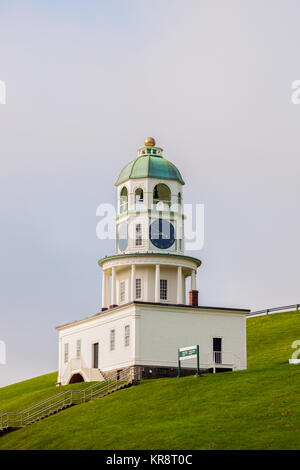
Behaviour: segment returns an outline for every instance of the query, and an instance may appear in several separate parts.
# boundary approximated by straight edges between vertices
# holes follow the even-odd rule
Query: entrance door
[[[93,368],[99,368],[99,343],[94,343],[93,346]]]
[[[213,350],[214,362],[218,364],[222,364],[222,338],[213,338]]]

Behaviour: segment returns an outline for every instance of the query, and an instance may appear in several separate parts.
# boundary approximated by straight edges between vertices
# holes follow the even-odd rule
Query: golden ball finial
[[[148,137],[146,138],[144,143],[146,147],[151,147],[155,146],[155,142],[154,138],[150,137]]]

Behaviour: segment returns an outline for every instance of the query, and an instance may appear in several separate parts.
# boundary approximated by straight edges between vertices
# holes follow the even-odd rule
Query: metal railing
[[[69,390],[59,393],[20,412],[8,412],[0,415],[0,431],[10,428],[22,427],[44,418],[73,405],[85,403],[93,399],[99,398],[115,390],[135,381],[135,373],[134,369],[126,369],[117,372],[102,382],[98,383],[81,390]]]
[[[271,308],[265,309],[251,312],[245,316],[249,317],[259,315],[266,315],[282,311],[294,311],[294,310],[298,311],[300,307],[300,304],[294,304],[286,306]]]
[[[241,365],[241,361],[240,357],[235,354],[231,352],[225,351],[212,351],[209,353],[200,353],[200,364],[201,368],[208,369],[216,366],[221,365],[225,367],[231,367],[235,370],[240,369]]]
[[[222,364],[222,352],[220,351],[213,351],[213,359],[215,364]]]

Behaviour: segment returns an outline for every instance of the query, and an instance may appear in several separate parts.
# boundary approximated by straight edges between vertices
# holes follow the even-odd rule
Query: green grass
[[[66,390],[73,389],[79,389],[86,388],[89,384],[83,382],[62,387],[57,388],[55,384],[57,379],[57,371],[43,376],[38,377],[8,386],[6,387],[0,388],[0,414],[4,413],[8,411],[13,412],[19,412],[29,407],[34,404],[44,400]]]
[[[293,341],[300,338],[300,313],[284,313],[248,319],[248,369],[244,371],[205,375],[200,378],[163,379],[141,382],[138,386],[123,390],[98,400],[71,408],[30,426],[5,435],[0,438],[0,449],[300,449],[300,366],[289,365],[288,360],[294,351],[291,347]],[[58,390],[53,387],[56,377],[54,373],[0,389],[1,408],[18,409],[47,396]],[[75,388],[83,384],[74,384]]]

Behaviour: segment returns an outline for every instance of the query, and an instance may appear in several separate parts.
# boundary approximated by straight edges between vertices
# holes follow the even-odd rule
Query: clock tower
[[[186,304],[186,278],[191,277],[190,294],[190,304],[198,306],[198,292],[196,286],[196,272],[201,263],[198,259],[184,256],[184,247],[183,179],[177,167],[163,156],[163,149],[157,145],[152,137],[148,137],[143,146],[137,149],[137,157],[123,168],[116,182],[118,205],[116,224],[116,255],[102,259],[99,263],[103,270],[102,301],[102,310],[136,300],[164,303]]]
[[[59,364],[58,383],[63,385],[77,381],[99,381],[111,377],[120,380],[121,372],[137,379],[178,376],[177,348],[198,345],[201,370],[214,371],[246,369],[246,316],[250,310],[242,309],[199,306],[196,279],[201,260],[184,254],[183,179],[177,167],[163,156],[163,149],[156,145],[154,138],[148,137],[137,151],[137,157],[123,168],[116,182],[117,196],[116,237],[116,253],[100,259],[98,263],[102,270],[102,302],[101,311],[80,320],[58,326],[59,338]],[[195,374],[199,367],[190,357],[181,370],[182,375]],[[187,289],[190,295],[186,299]]]

